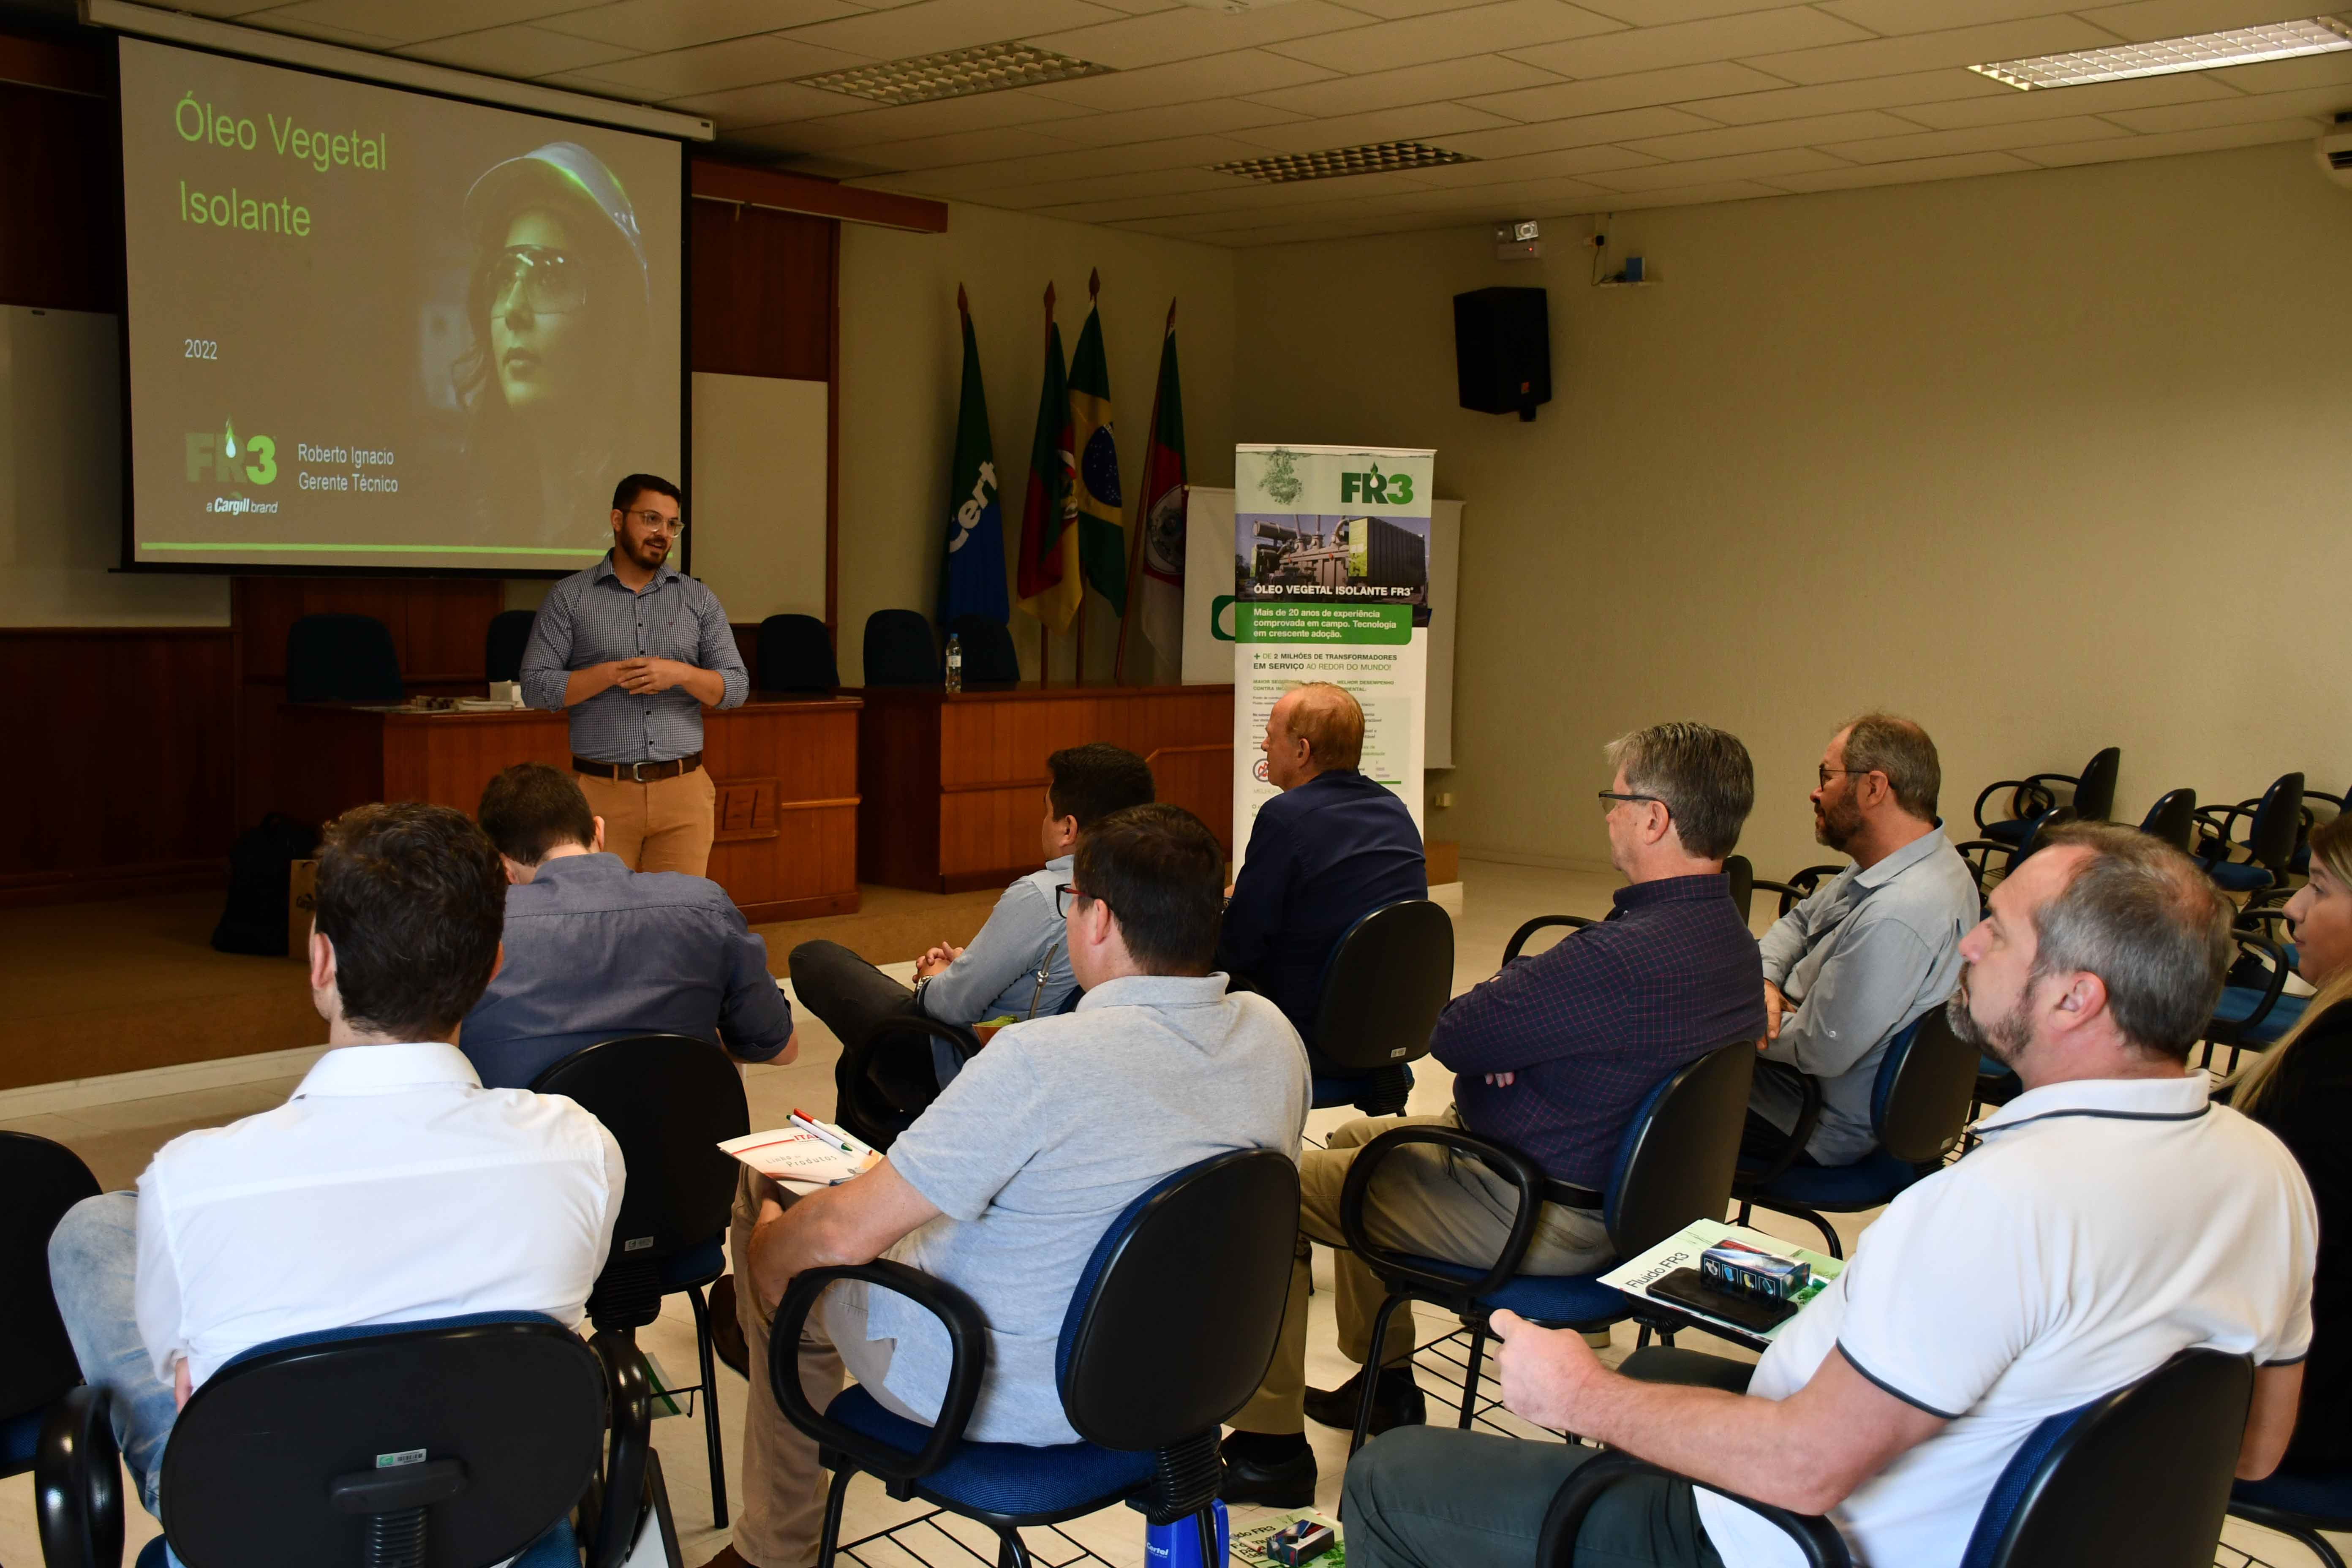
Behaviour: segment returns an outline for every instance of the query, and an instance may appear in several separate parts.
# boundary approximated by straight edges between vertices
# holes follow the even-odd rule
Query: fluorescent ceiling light
[[[796,79],[798,84],[891,105],[905,105],[1106,74],[1115,68],[1016,42],[984,45],[842,69]]]
[[[1227,162],[1210,166],[1212,172],[1241,175],[1264,184],[1280,184],[1372,173],[1423,168],[1476,161],[1471,155],[1412,142],[1386,142],[1296,154],[1271,155]]]
[[[1975,66],[1969,68],[2021,89],[2063,87],[2206,69],[2352,49],[2352,26],[2331,16],[2318,16],[2178,37]]]

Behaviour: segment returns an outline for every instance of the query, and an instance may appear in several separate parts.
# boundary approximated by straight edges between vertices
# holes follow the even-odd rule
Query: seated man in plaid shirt
[[[1731,900],[1723,868],[1754,800],[1749,755],[1736,736],[1695,723],[1668,723],[1633,732],[1608,748],[1615,780],[1601,795],[1613,867],[1627,879],[1607,920],[1508,967],[1448,1005],[1432,1036],[1432,1055],[1455,1072],[1455,1103],[1440,1118],[1369,1118],[1347,1124],[1301,1161],[1301,1235],[1282,1341],[1265,1382],[1224,1443],[1224,1500],[1297,1508],[1312,1505],[1317,1465],[1303,1435],[1304,1417],[1352,1427],[1361,1385],[1307,1392],[1304,1369],[1309,1241],[1340,1248],[1339,1197],[1356,1152],[1381,1133],[1415,1120],[1456,1125],[1516,1147],[1543,1166],[1550,1187],[1523,1267],[1532,1274],[1589,1273],[1614,1261],[1601,1215],[1604,1184],[1623,1131],[1649,1090],[1676,1069],[1729,1041],[1761,1039],[1767,1021],[1756,984],[1758,945]],[[1516,1189],[1479,1163],[1423,1144],[1404,1149],[1384,1165],[1367,1198],[1366,1221],[1380,1245],[1466,1264],[1489,1266],[1504,1244],[1517,1203]],[[1375,1397],[1374,1433],[1424,1418],[1410,1365],[1414,1332],[1409,1309],[1392,1318]],[[1369,1362],[1370,1328],[1385,1291],[1370,1270],[1344,1249],[1337,1256],[1337,1313],[1341,1351],[1360,1364]]]

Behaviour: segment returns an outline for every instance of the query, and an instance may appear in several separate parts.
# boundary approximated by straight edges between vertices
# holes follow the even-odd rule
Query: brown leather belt
[[[702,754],[698,752],[672,761],[613,763],[593,761],[574,756],[571,764],[576,773],[597,778],[627,782],[648,783],[669,779],[695,771],[701,766]]]

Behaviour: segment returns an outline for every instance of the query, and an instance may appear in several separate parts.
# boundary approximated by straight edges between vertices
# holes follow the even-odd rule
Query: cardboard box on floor
[[[289,863],[288,923],[288,953],[290,958],[308,961],[308,944],[314,912],[318,859],[297,859]]]

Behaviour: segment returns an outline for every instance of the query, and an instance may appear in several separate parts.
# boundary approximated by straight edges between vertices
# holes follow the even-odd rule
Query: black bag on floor
[[[220,952],[280,957],[289,953],[289,897],[291,862],[313,856],[320,842],[320,830],[273,812],[257,826],[238,835],[230,850],[230,873],[226,909],[211,937],[211,945]]]

